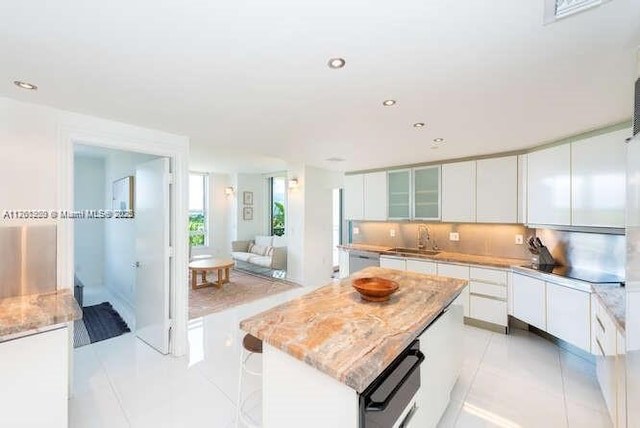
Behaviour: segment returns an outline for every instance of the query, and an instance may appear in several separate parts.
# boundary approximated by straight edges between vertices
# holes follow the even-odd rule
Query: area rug
[[[82,307],[83,319],[74,322],[74,347],[78,347],[97,342],[122,335],[123,333],[130,332],[129,328],[118,312],[112,306],[108,301],[97,305]]]
[[[201,317],[213,313],[218,312],[265,297],[301,287],[300,285],[290,282],[273,278],[268,278],[232,269],[230,273],[230,281],[221,288],[215,287],[208,287],[195,290],[190,288],[189,295],[189,319]],[[216,273],[212,272],[207,280],[214,281],[218,278]]]

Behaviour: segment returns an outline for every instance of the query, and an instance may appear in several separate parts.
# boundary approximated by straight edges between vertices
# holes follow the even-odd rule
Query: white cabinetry
[[[571,225],[571,148],[569,144],[565,144],[533,152],[528,154],[528,174],[527,178],[528,190],[528,216],[527,223],[533,224]]]
[[[476,222],[476,161],[467,161],[442,165],[442,221],[457,222]]]
[[[2,425],[8,427],[39,427],[66,428],[68,424],[68,392],[69,340],[68,331],[66,327],[55,330],[32,335],[0,344],[0,396]]]
[[[387,191],[387,175],[386,171],[377,172],[364,174],[364,220],[373,220],[382,221],[387,220],[387,203],[386,199]]]
[[[518,223],[518,158],[514,156],[504,157],[478,160],[476,166],[477,181],[476,188],[477,197],[476,206],[476,221],[480,223]],[[445,191],[442,196],[449,200]],[[446,183],[443,177],[443,184]]]
[[[411,218],[411,180],[412,178],[410,169],[400,170],[388,171],[388,183],[387,187],[388,191],[388,218],[400,220]]]
[[[386,199],[387,191],[387,175],[386,171],[363,174],[346,175],[344,180],[345,198],[345,218],[348,220],[387,220],[387,203]]]
[[[345,278],[349,276],[349,251],[344,249],[339,249],[339,274],[340,278]]]
[[[546,310],[545,287],[545,282],[525,275],[513,274],[513,316],[527,323],[546,331]]]
[[[463,318],[461,308],[456,305],[450,305],[440,317],[435,320],[419,338],[420,342],[420,349],[426,358],[421,367],[421,385],[416,402],[418,408],[411,426],[426,428],[436,427],[449,403],[451,391],[458,377],[462,367],[462,360],[463,352],[461,343]]]
[[[424,260],[406,259],[406,270],[409,271],[418,273],[436,275],[437,271],[437,266],[435,262]]]
[[[364,220],[364,177],[361,173],[355,175],[346,175],[344,178],[344,215],[347,220]]]
[[[469,266],[444,263],[437,262],[437,275],[440,276],[449,277],[458,279],[469,280]],[[457,299],[461,299],[463,305],[464,311],[464,316],[468,317],[470,316],[469,301],[469,288],[467,285]]]
[[[625,227],[626,157],[626,148],[625,139],[632,134],[629,129],[621,130],[573,142],[571,146],[572,198],[572,225],[579,226],[612,227]]]
[[[547,326],[546,331],[554,336],[583,349],[589,352],[591,348],[590,343],[590,293],[547,282],[546,287]]]
[[[470,318],[476,319],[506,327],[508,326],[507,307],[507,272],[502,270],[483,268],[472,266],[470,269],[469,293],[470,291],[469,304]]]
[[[440,184],[441,174],[441,167],[439,165],[427,167],[417,168],[412,170],[413,176],[413,208],[412,217],[415,219],[428,220],[439,220],[441,217],[441,188]]]
[[[403,258],[384,256],[380,256],[380,267],[385,268],[400,270],[406,270],[406,260]]]

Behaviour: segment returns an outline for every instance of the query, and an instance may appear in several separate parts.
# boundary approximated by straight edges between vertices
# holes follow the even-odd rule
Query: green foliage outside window
[[[199,212],[197,213],[190,213],[189,218],[189,242],[190,246],[201,246],[205,245],[205,217],[203,212]]]
[[[285,231],[285,215],[284,204],[280,202],[274,201],[273,205],[272,226],[273,234],[279,236],[283,236]]]

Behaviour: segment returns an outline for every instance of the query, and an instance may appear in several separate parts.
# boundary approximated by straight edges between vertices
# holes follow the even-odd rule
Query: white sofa
[[[278,236],[263,236],[257,235],[254,240],[248,241],[232,241],[232,258],[237,262],[241,262],[276,270],[286,270],[287,258],[287,250],[285,238]]]

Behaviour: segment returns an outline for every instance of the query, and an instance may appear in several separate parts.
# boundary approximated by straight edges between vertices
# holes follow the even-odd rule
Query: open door
[[[137,260],[135,264],[136,270],[135,308],[136,316],[136,336],[163,354],[167,354],[169,350],[170,315],[169,311],[170,293],[169,271],[170,267],[170,217],[169,158],[159,158],[136,166],[135,191],[135,204],[136,254]]]

